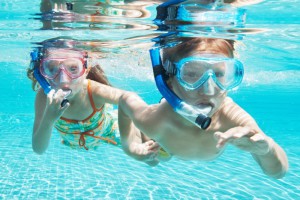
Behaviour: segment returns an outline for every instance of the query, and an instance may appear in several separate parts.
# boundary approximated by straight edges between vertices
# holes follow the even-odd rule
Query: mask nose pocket
[[[214,95],[215,93],[215,84],[213,79],[211,78],[213,77],[210,77],[204,82],[202,87],[203,87],[202,91],[207,95]]]
[[[67,73],[62,69],[59,71],[58,78],[59,76],[59,81],[60,83],[64,83],[69,81],[69,77]]]

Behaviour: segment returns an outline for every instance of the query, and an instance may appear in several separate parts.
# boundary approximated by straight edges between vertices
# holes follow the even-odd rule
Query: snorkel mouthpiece
[[[212,108],[209,106],[208,106],[201,108],[194,106],[188,104],[184,102],[181,102],[179,107],[175,109],[175,111],[202,129],[204,129],[204,130],[208,128],[211,122],[211,118],[207,116],[208,115],[204,113],[208,113],[210,112]]]
[[[63,90],[64,95],[64,99],[63,100],[61,103],[61,107],[64,107],[69,101],[67,98],[72,92],[71,88],[70,90]]]
[[[202,129],[205,129],[209,127],[211,120],[212,119],[206,115],[211,111],[211,107],[208,106],[201,108],[194,106],[188,104],[182,101],[174,92],[169,89],[164,79],[164,73],[165,73],[163,68],[160,55],[159,48],[151,48],[150,53],[155,80],[158,89],[162,95],[172,107],[175,111],[176,112]]]
[[[196,119],[195,123],[203,129],[204,129],[204,130],[208,128],[211,122],[211,118],[204,115],[203,114],[199,114],[197,118]]]

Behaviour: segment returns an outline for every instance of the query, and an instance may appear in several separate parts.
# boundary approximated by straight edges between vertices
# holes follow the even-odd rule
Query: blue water
[[[34,114],[33,104],[35,94],[31,89],[30,81],[26,77],[26,69],[29,63],[29,54],[32,42],[41,41],[47,38],[74,34],[79,37],[90,35],[94,38],[102,31],[93,31],[81,30],[77,32],[46,30],[40,30],[41,24],[38,20],[30,19],[31,15],[39,12],[39,4],[27,1],[1,1],[0,6],[0,65],[1,90],[0,99],[0,199],[273,199],[300,199],[300,116],[300,83],[299,36],[300,27],[298,9],[295,5],[298,1],[270,1],[247,7],[249,27],[267,28],[271,31],[246,36],[239,50],[239,57],[245,63],[246,76],[238,90],[230,93],[231,97],[254,117],[261,128],[285,150],[289,159],[290,168],[284,179],[276,180],[265,176],[250,155],[230,146],[220,158],[211,162],[185,161],[174,158],[170,161],[153,168],[136,161],[124,154],[122,150],[109,145],[103,145],[96,151],[80,151],[72,150],[60,144],[60,139],[56,131],[53,132],[50,145],[46,153],[41,156],[34,154],[31,148],[31,137]],[[160,97],[152,78],[147,49],[139,48],[133,50],[134,54],[121,54],[114,60],[112,56],[104,61],[108,75],[115,86],[138,92],[147,102],[152,103],[159,101]],[[130,34],[136,34],[133,29]]]

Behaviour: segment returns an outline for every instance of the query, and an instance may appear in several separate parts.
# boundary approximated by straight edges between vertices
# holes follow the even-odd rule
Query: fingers
[[[260,155],[264,155],[268,153],[270,150],[274,148],[274,144],[270,138],[262,134],[256,134],[250,138],[250,141],[255,144],[256,144],[256,148],[253,151],[253,153]]]
[[[248,127],[237,127],[230,129],[224,133],[220,132],[216,132],[214,135],[215,139],[218,141],[216,147],[218,148],[222,148],[225,144],[234,140],[239,139],[245,137],[249,137],[253,136],[253,134]]]
[[[47,99],[50,105],[51,104],[59,104],[59,107],[61,107],[65,108],[66,106],[66,104],[63,105],[65,106],[60,106],[62,101],[63,101],[64,97],[64,95],[63,90],[60,89],[56,91],[53,88],[47,95]]]
[[[267,139],[261,134],[257,134],[253,135],[251,138],[250,136],[250,141],[255,142],[263,142]]]
[[[160,148],[160,145],[156,142],[152,140],[148,140],[150,141],[145,142],[145,145],[148,147],[148,151],[153,151],[157,152]]]
[[[257,131],[253,130],[248,127],[235,127],[223,133],[221,132],[215,132],[214,136],[217,141],[216,149],[217,148],[221,148],[228,143],[229,143],[243,150],[253,153],[257,154],[262,155],[266,154],[269,151],[270,147],[268,137],[267,137],[263,134],[262,134]]]
[[[141,160],[147,161],[151,161],[155,160],[158,155],[158,151],[152,151],[147,148],[150,148],[144,145],[142,146],[144,146],[140,153],[138,153],[141,157],[140,156]]]
[[[141,160],[146,161],[152,162],[153,161],[157,160],[158,155],[158,151],[160,147],[157,143],[152,140],[150,140],[146,142],[138,145],[136,147],[137,149],[135,154],[139,155]]]
[[[47,95],[47,99],[51,105],[52,102],[52,99],[55,92],[54,88],[53,90],[52,88],[49,93]]]
[[[62,101],[64,97],[63,91],[60,89],[55,93],[54,92],[53,99],[54,99],[58,102],[62,102]]]

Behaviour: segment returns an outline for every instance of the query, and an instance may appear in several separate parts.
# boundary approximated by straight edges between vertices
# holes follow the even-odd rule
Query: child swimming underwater
[[[32,67],[28,70],[28,75],[35,85],[37,79],[43,88],[38,90],[35,102],[35,115],[32,139],[32,148],[36,153],[41,154],[45,152],[49,144],[53,126],[59,131],[62,139],[62,143],[73,148],[96,149],[103,141],[115,145],[120,145],[118,133],[117,121],[112,112],[111,105],[118,103],[120,97],[125,91],[110,86],[110,85],[100,66],[91,66],[91,61],[92,57],[88,55],[88,52],[65,46],[59,47],[56,45],[48,45],[52,42],[47,41],[43,48],[33,52],[32,59]],[[158,145],[151,140],[147,139],[140,134],[139,137],[143,139],[142,144],[136,153],[142,160],[151,165],[151,162],[147,162],[147,158],[153,154],[151,148],[158,148]],[[59,44],[67,44],[71,41],[58,40],[52,39]]]
[[[155,139],[167,153],[183,159],[200,160],[211,160],[217,158],[223,151],[227,145],[233,145],[242,150],[249,152],[267,175],[276,178],[282,178],[288,169],[287,156],[280,146],[276,143],[261,130],[251,116],[234,102],[231,98],[227,97],[227,91],[235,87],[241,82],[243,74],[243,67],[241,63],[233,58],[234,42],[230,40],[202,38],[189,38],[176,46],[162,49],[162,61],[160,62],[160,53],[153,49],[152,60],[157,84],[165,99],[161,103],[153,105],[147,105],[140,97],[133,93],[122,94],[119,104],[119,125],[123,149],[128,155],[132,156],[133,140],[135,134],[141,131],[150,138]],[[157,80],[161,76],[165,80]]]

